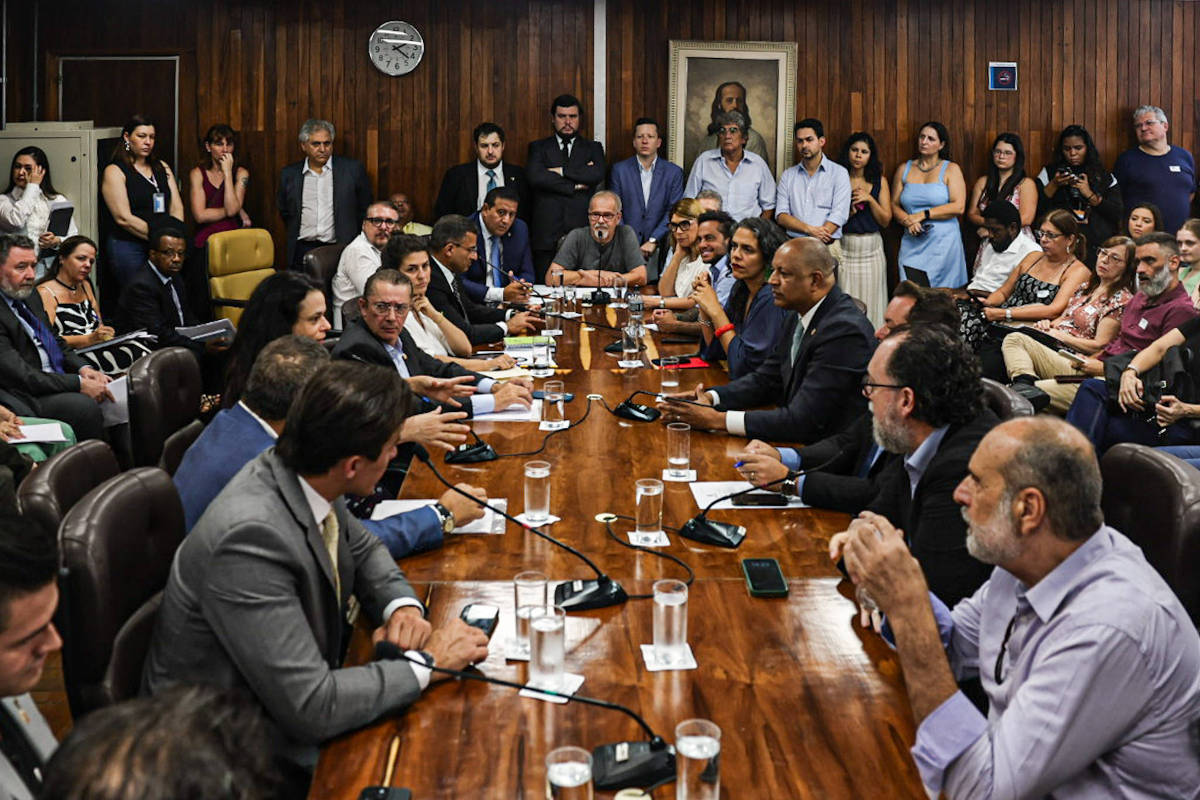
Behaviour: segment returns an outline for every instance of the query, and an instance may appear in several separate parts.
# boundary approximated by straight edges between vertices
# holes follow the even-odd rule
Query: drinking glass
[[[532,608],[530,619],[530,652],[529,683],[536,687],[556,691],[561,687],[564,674],[565,642],[565,612],[561,607],[546,605]]]
[[[665,394],[678,392],[680,384],[679,357],[675,356],[665,356],[660,359],[661,387],[661,391]]]
[[[701,719],[689,719],[679,723],[675,730],[676,763],[677,767],[676,800],[718,800],[720,793],[719,761],[721,732],[719,727],[710,721]]]
[[[639,330],[635,325],[631,324],[626,326],[622,330],[622,359],[628,361],[637,360],[640,348],[640,339]]]
[[[627,284],[626,280],[620,276],[615,276],[611,287],[614,303],[614,305],[623,305],[626,292]]]
[[[555,269],[551,271],[550,276],[551,280],[549,282],[551,287],[555,287],[554,290],[555,293],[561,293],[563,289],[563,269]]]
[[[560,422],[565,419],[564,406],[565,400],[564,381],[546,381],[543,386],[542,413],[542,420],[549,422]]]
[[[547,796],[551,800],[593,800],[592,768],[592,757],[588,751],[580,747],[568,746],[554,749],[546,756]]]
[[[690,467],[690,425],[682,422],[673,422],[667,424],[667,449],[668,477],[682,479],[687,477]]]
[[[687,648],[687,613],[688,587],[686,583],[673,579],[657,580],[653,585],[654,606],[653,611],[653,645],[658,661],[665,664],[678,664],[684,661]]]
[[[528,523],[537,524],[544,522],[549,518],[551,464],[545,461],[530,461],[525,463],[524,470],[525,515]]]
[[[655,479],[638,479],[635,485],[636,518],[635,533],[641,535],[657,533],[662,530],[662,511],[663,489],[662,481]]]
[[[533,609],[547,605],[548,595],[548,579],[544,574],[533,571],[524,571],[513,578],[514,594],[514,615],[515,631],[513,643],[517,655],[529,656],[529,621]]]

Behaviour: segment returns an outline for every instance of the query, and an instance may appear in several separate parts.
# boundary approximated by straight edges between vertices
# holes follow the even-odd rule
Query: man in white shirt
[[[522,219],[528,218],[529,196],[525,171],[519,166],[504,160],[506,143],[504,128],[493,122],[483,122],[474,129],[472,136],[475,159],[450,167],[444,175],[434,207],[434,218],[440,218],[451,213],[469,217],[480,210],[488,193],[497,188],[507,187],[516,190]]]
[[[382,251],[393,233],[400,218],[398,213],[390,202],[380,200],[369,205],[360,233],[342,252],[332,284],[334,327],[342,329],[341,308],[343,304],[361,295],[367,279],[380,267]]]
[[[984,227],[990,235],[981,246],[983,250],[979,266],[966,288],[967,292],[986,296],[1000,288],[1012,272],[1030,252],[1040,251],[1039,244],[1022,231],[1019,212],[1008,200],[996,200],[983,209]]]

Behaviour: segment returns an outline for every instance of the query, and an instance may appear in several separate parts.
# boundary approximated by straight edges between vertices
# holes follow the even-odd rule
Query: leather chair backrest
[[[152,352],[135,362],[128,373],[130,423],[129,424],[134,466],[151,466],[159,464],[166,438],[200,416],[201,376],[198,360],[194,354],[185,348],[173,347]]]
[[[209,287],[214,316],[229,318],[236,327],[247,300],[259,283],[274,272],[274,245],[268,230],[259,228],[246,228],[213,234],[207,241]]]
[[[348,244],[336,243],[315,248],[307,253],[303,259],[303,271],[318,282],[323,288],[326,298],[326,317],[332,321],[333,317],[332,294],[332,282],[336,273],[341,254]]]
[[[363,316],[358,304],[358,298],[353,298],[344,302],[341,309],[343,324],[343,331],[351,325]]]
[[[1183,461],[1154,448],[1132,443],[1123,443],[1110,448],[1101,460],[1103,483],[1102,507],[1107,524],[1122,532],[1141,547],[1147,559],[1159,572],[1181,600],[1194,622],[1200,625],[1200,472]]]
[[[22,482],[17,492],[21,513],[28,519],[32,519],[48,533],[56,535],[64,516],[80,499],[96,486],[117,474],[120,470],[116,457],[108,444],[99,440],[86,440],[56,454],[48,459]]]
[[[202,420],[196,419],[169,435],[164,443],[158,466],[172,476],[178,468],[188,448],[193,444],[203,431],[205,426]]]
[[[67,572],[63,582],[63,669],[69,704],[74,717],[125,698],[124,692],[136,689],[145,655],[154,613],[145,606],[164,589],[175,552],[185,533],[181,501],[169,476],[161,469],[141,467],[115,476],[93,489],[66,515],[59,533],[63,564]]]
[[[982,378],[982,399],[986,407],[991,410],[1002,421],[1018,417],[1025,417],[1034,415],[1034,409],[1030,401],[1008,387],[992,379]]]

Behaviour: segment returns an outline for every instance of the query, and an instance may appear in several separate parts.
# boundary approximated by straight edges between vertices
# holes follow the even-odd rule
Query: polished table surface
[[[566,667],[586,677],[579,694],[628,705],[670,742],[676,722],[691,717],[711,718],[722,730],[722,798],[788,798],[925,797],[909,753],[915,732],[897,659],[884,642],[857,624],[851,590],[827,559],[827,541],[848,521],[845,515],[813,509],[743,509],[713,512],[711,517],[746,525],[747,537],[737,550],[701,545],[670,533],[699,511],[686,484],[665,483],[663,520],[672,544],[664,550],[687,562],[697,577],[690,590],[688,639],[699,665],[697,670],[650,673],[642,662],[639,645],[651,641],[652,600],[631,599],[620,607],[568,614]],[[574,743],[586,748],[644,737],[641,729],[623,713],[577,704],[559,705],[518,697],[514,689],[453,680],[434,685],[407,712],[338,738],[324,748],[310,798],[357,798],[361,788],[381,782],[390,744],[400,739],[393,785],[412,788],[414,798],[541,798],[545,793],[543,757],[553,747]],[[680,566],[658,556],[622,547],[594,517],[599,512],[633,515],[635,479],[660,476],[666,464],[664,425],[616,418],[597,400],[583,424],[550,437],[542,454],[468,465],[435,464],[448,480],[484,486],[490,497],[508,497],[510,514],[523,511],[523,462],[541,457],[552,464],[551,512],[563,519],[545,530],[587,554],[631,594],[647,592],[659,577],[687,577]],[[512,634],[512,575],[536,569],[556,581],[593,577],[587,566],[574,556],[510,523],[504,535],[454,535],[440,549],[406,558],[400,565],[428,603],[433,625],[446,624],[469,602],[487,601],[502,608],[490,656],[477,667],[488,676],[524,682],[528,665],[503,658],[503,644]],[[583,416],[589,393],[602,395],[611,408],[636,390],[658,391],[661,376],[648,359],[693,349],[649,339],[643,369],[623,369],[602,348],[616,339],[616,332],[563,320],[556,375],[576,397],[566,408],[572,422]],[[692,432],[692,466],[701,482],[738,480],[732,462],[744,439]],[[739,561],[749,557],[776,557],[790,585],[787,599],[750,598]],[[545,435],[534,423],[476,422],[472,428],[501,454],[536,450]],[[401,497],[434,498],[444,491],[426,465],[414,463]],[[719,369],[680,370],[683,389],[726,382]],[[359,663],[369,657],[369,645],[360,629],[347,661]],[[590,309],[587,319],[613,325],[618,309]],[[613,527],[621,537],[633,524],[621,519]],[[653,794],[662,799],[674,793],[669,785]]]

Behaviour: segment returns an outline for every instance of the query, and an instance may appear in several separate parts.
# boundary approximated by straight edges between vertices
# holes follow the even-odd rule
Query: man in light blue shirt
[[[745,117],[736,111],[717,115],[719,148],[705,151],[698,156],[693,166],[684,191],[685,197],[695,197],[701,190],[713,190],[719,192],[723,201],[723,208],[736,222],[748,217],[761,216],[766,219],[772,219],[776,201],[776,184],[768,165],[762,158],[746,150],[747,139]]]
[[[826,141],[821,120],[806,118],[796,123],[794,130],[795,145],[799,163],[785,171],[780,179],[776,195],[775,219],[794,239],[803,236],[815,237],[830,247],[835,257],[840,260],[841,228],[849,217],[851,190],[848,170],[825,156],[822,151]]]
[[[950,612],[930,594],[901,533],[885,517],[865,512],[831,542],[831,555],[842,555],[853,581],[885,615],[896,644],[918,730],[912,753],[928,793],[952,798],[999,797],[1200,797],[1200,753],[1195,744],[1200,715],[1200,636],[1177,597],[1129,539],[1103,524],[1100,471],[1092,446],[1078,430],[1056,418],[1042,416],[1006,421],[982,440],[955,495],[968,522],[967,545],[973,556],[996,566],[989,581]],[[955,677],[980,676],[991,707],[986,718],[956,688]]]

